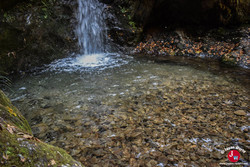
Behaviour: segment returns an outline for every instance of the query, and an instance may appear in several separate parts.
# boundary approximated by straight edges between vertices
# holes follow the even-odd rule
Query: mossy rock
[[[0,89],[0,118],[3,119],[6,124],[18,127],[19,128],[27,133],[32,134],[31,129],[27,121],[17,109],[17,108],[12,105],[10,101]]]
[[[64,2],[51,0],[33,1],[24,0],[23,2],[13,6],[10,10],[4,11],[0,11],[0,28],[1,32],[0,37],[0,71],[7,73],[12,73],[29,70],[35,67],[50,63],[54,60],[66,57],[70,51],[71,53],[78,49],[77,42],[75,38],[74,30],[75,26],[70,22],[74,20],[73,1],[66,5]]]
[[[21,132],[13,126],[9,126],[5,124],[0,119],[0,166],[7,167],[14,167],[12,166],[21,167],[33,167],[44,166],[42,167],[48,166],[81,167],[81,163],[76,161],[68,154],[64,150],[57,147],[52,146],[43,142],[32,136]]]
[[[74,160],[66,151],[62,149],[48,144],[43,142],[36,138],[32,134],[31,129],[27,121],[17,109],[12,105],[10,101],[0,89],[0,166],[3,167],[45,167],[49,166],[62,167],[82,167],[83,165],[79,162]]]

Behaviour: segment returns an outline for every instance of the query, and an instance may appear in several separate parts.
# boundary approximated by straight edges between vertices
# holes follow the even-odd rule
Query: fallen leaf
[[[3,159],[8,160],[9,158],[10,157],[6,154],[3,154]]]
[[[50,165],[55,165],[56,163],[56,161],[52,159],[50,162]]]
[[[23,138],[30,139],[34,138],[33,137],[33,136],[26,134],[25,135],[24,133]]]
[[[15,127],[13,126],[7,125],[7,129],[9,132],[9,133],[13,134],[15,130]]]
[[[8,112],[12,115],[17,116],[17,115],[13,110],[13,109],[7,106],[7,108]]]
[[[25,162],[26,160],[25,156],[24,158],[21,154],[19,154],[20,160],[21,162]]]

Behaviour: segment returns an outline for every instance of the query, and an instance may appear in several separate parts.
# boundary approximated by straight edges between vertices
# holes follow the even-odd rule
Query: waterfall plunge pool
[[[137,59],[126,56],[114,54],[96,54],[84,56],[76,56],[56,61],[45,67],[41,72],[23,76],[22,78],[15,80],[12,86],[13,93],[9,92],[8,95],[28,120],[35,136],[42,140],[65,149],[75,158],[87,166],[104,166],[129,166],[138,165],[145,166],[149,164],[156,166],[171,166],[183,164],[190,166],[199,166],[211,163],[228,162],[226,154],[221,154],[224,148],[232,146],[239,146],[247,151],[249,144],[249,125],[248,121],[249,115],[249,90],[227,75],[218,75],[208,71],[194,68],[194,64],[166,63],[159,63],[143,59]],[[242,152],[240,162],[249,162],[249,155]],[[236,110],[246,112],[242,116],[235,114]]]

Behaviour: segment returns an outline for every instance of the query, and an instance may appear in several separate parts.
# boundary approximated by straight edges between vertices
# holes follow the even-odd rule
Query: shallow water
[[[132,58],[128,56],[113,54],[96,54],[86,61],[86,57],[80,56],[59,60],[52,63],[39,72],[24,76],[13,83],[12,89],[14,93],[9,92],[8,94],[12,101],[20,110],[28,120],[35,136],[47,142],[65,149],[75,158],[88,166],[101,166],[105,165],[110,166],[170,166],[179,165],[198,166],[212,163],[228,162],[227,155],[221,153],[224,148],[237,145],[244,149],[249,151],[249,91],[239,83],[229,76],[217,75],[206,70],[199,70],[188,64],[183,65],[172,63],[157,63],[153,61]],[[249,153],[242,154],[239,162],[249,162]],[[247,115],[239,116],[233,113],[242,109]]]

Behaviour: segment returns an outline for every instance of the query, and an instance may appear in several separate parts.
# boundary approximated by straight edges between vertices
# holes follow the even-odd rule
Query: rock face
[[[0,166],[17,166],[21,167],[32,166],[36,167],[41,166],[61,166],[82,167],[81,163],[76,161],[62,149],[47,144],[32,136],[32,133],[29,125],[25,118],[20,113],[11,103],[0,89]]]
[[[104,3],[108,3],[115,7],[115,5],[123,8],[127,8],[132,12],[130,12],[133,19],[138,23],[145,25],[153,24],[164,25],[169,25],[174,24],[181,25],[192,24],[198,25],[202,24],[209,25],[222,25],[233,24],[244,23],[249,21],[249,9],[250,5],[248,0],[232,0],[228,1],[222,0],[202,0],[204,1],[196,0],[191,1],[187,0],[147,0],[143,1],[137,0],[132,1],[130,0],[115,0],[111,1],[103,0]]]
[[[14,6],[18,3],[23,2],[21,1],[26,1],[24,0],[1,0],[0,3],[0,10],[7,10]]]
[[[31,67],[38,66],[48,63],[56,59],[68,56],[68,53],[76,48],[76,41],[74,41],[74,24],[72,24],[74,17],[74,7],[76,2],[64,1],[57,2],[59,1],[43,0],[45,1],[29,1],[20,3],[8,10],[1,10],[0,15],[0,28],[1,32],[0,39],[0,71],[8,72],[9,73],[17,71],[30,69]]]
[[[113,45],[113,48],[119,48],[115,50],[117,50],[122,49],[127,46],[132,46],[140,40],[143,28],[140,24],[136,22],[133,16],[134,14],[134,3],[136,2],[130,1],[122,1],[104,0],[100,0],[101,2],[106,3],[106,11],[105,9],[106,16],[106,20],[108,28],[108,35],[110,39],[110,44]]]

